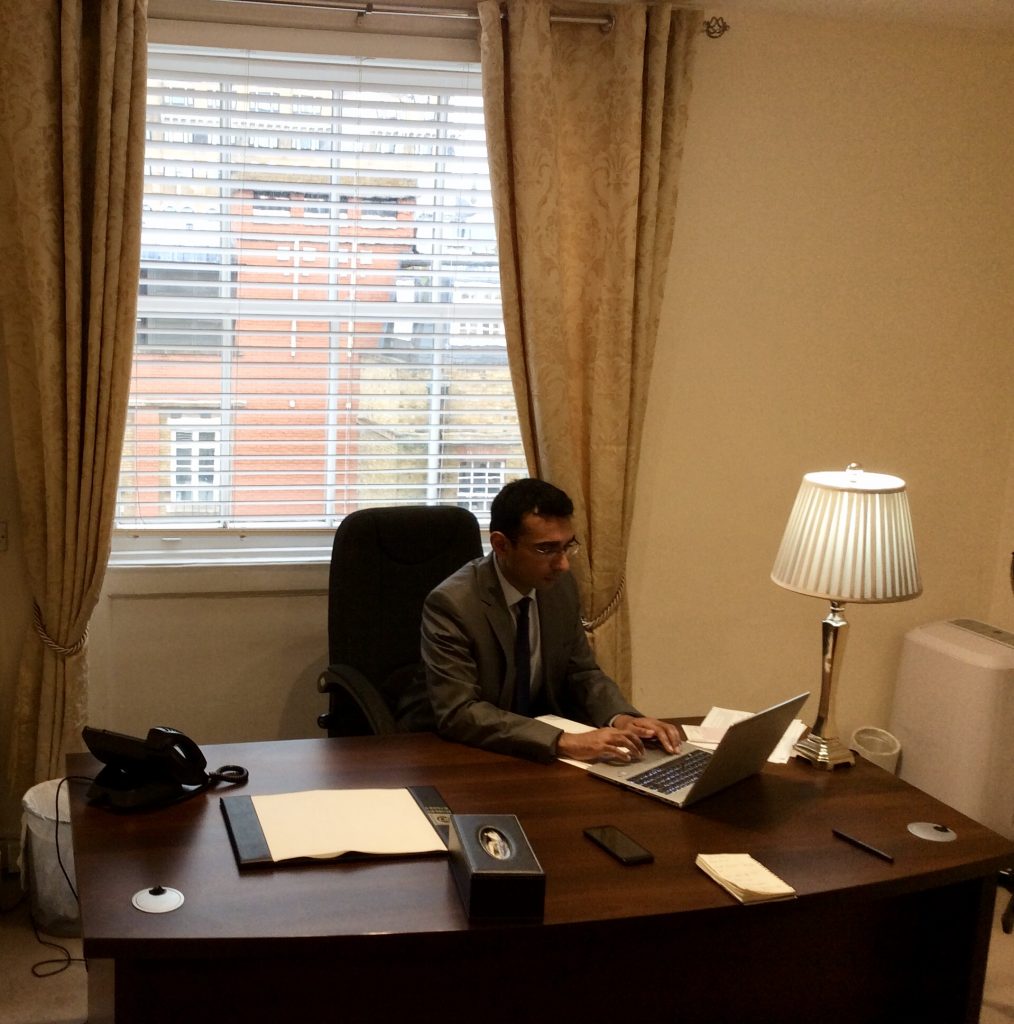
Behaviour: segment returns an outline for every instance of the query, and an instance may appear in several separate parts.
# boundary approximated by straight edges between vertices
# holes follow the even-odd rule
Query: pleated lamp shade
[[[851,602],[869,603],[901,601],[916,596],[922,591],[905,482],[898,477],[872,473],[851,466],[843,472],[813,472],[804,476],[786,527],[770,578],[777,584],[789,590],[842,603]]]

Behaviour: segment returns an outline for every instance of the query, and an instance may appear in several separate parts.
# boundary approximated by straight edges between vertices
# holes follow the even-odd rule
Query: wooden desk
[[[544,924],[468,926],[444,858],[302,865],[238,872],[214,790],[168,809],[121,816],[84,804],[82,784],[71,786],[72,827],[85,956],[89,959],[90,1022],[149,1023],[349,1021],[502,1022],[597,1019],[822,1024],[918,1020],[974,1023],[978,1018],[998,868],[1014,864],[1014,845],[867,762],[831,774],[796,762],[774,767],[684,812],[614,787],[562,763],[544,766],[447,743],[427,734],[384,738],[320,739],[206,747],[209,766],[237,762],[251,770],[247,794],[316,788],[435,785],[456,813],[516,813],[547,874]],[[798,890],[797,901],[742,907],[693,865],[697,852],[750,852]],[[624,868],[581,836],[584,826],[613,823],[655,852],[655,864]],[[180,889],[186,903],[176,912],[149,916],[132,908],[131,895],[159,883]],[[905,825],[916,820],[949,823],[958,841],[938,844],[914,838]],[[832,825],[895,854],[890,865],[831,836]],[[69,758],[71,774],[93,774],[97,766],[87,754]]]

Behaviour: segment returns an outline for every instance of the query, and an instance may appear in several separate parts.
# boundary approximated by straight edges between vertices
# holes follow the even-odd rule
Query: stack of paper
[[[682,726],[686,739],[696,746],[706,750],[714,750],[717,746],[729,726],[753,716],[751,712],[712,707],[699,726],[687,725]],[[795,719],[786,730],[778,744],[767,760],[772,763],[787,763],[795,743],[806,729],[806,724],[799,719]]]
[[[741,902],[747,903],[788,899],[796,895],[795,890],[748,854],[698,854],[696,865]]]

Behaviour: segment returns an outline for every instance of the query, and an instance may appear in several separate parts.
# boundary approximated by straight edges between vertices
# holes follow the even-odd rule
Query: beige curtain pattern
[[[24,640],[9,737],[9,797],[17,797],[36,781],[64,774],[63,752],[79,748],[86,703],[87,668],[86,627],[97,600],[108,557],[126,410],[136,312],[143,171],[147,0],[4,0],[0,49],[0,131],[4,154],[0,176],[0,325],[9,378],[13,442],[29,586],[34,603],[34,623]]]
[[[479,3],[485,110],[509,358],[530,472],[563,487],[574,499],[584,555],[574,563],[599,659],[626,692],[630,692],[630,640],[623,583],[646,398],[672,239],[695,38],[701,31],[703,16],[666,5],[553,5],[554,12],[614,16],[613,29],[552,20],[548,0],[507,0],[505,21],[496,0]]]

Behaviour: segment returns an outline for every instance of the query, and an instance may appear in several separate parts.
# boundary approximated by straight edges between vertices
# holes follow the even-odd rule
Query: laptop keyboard
[[[685,755],[653,767],[637,775],[631,777],[628,781],[633,782],[659,793],[671,794],[691,784],[699,778],[712,755],[705,751],[693,751]]]

